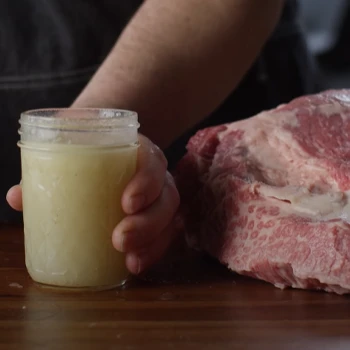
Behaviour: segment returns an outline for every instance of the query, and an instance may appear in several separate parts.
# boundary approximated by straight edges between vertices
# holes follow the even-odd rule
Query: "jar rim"
[[[121,109],[101,108],[73,108],[56,108],[34,109],[25,111],[21,113],[21,117],[19,123],[23,126],[30,126],[43,128],[80,131],[90,131],[94,130],[98,131],[112,129],[135,128],[139,128],[138,115],[135,111]]]

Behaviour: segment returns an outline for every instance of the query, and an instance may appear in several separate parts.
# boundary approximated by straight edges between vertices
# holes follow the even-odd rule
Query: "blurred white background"
[[[307,43],[312,52],[317,56],[320,65],[324,86],[338,88],[345,87],[350,88],[350,0],[299,0],[302,25],[307,35]]]

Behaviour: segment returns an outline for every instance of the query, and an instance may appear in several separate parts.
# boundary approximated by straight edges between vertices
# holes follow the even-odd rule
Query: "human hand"
[[[176,215],[179,204],[179,195],[172,177],[167,170],[167,162],[161,150],[145,137],[141,135],[139,137],[140,143],[137,169],[136,173],[125,189],[122,198],[122,207],[127,216],[117,225],[112,234],[112,241],[115,248],[119,251],[126,253],[126,265],[131,273],[137,274],[143,271],[158,261],[166,251],[179,229],[180,223]],[[20,185],[12,187],[8,192],[7,199],[10,206],[16,210],[22,210],[22,193]]]

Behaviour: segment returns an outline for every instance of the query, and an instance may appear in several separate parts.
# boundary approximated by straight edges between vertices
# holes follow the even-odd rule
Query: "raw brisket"
[[[208,253],[236,272],[269,282],[280,288],[292,287],[306,289],[318,289],[342,294],[350,292],[350,90],[329,90],[319,94],[300,97],[275,109],[263,112],[246,120],[201,130],[189,141],[186,154],[177,167],[176,179],[182,199],[182,210],[184,215],[187,240],[190,246]]]

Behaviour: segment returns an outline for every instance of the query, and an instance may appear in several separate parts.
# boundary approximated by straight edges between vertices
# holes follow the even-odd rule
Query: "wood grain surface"
[[[350,349],[350,298],[327,293],[296,290],[280,290],[268,284],[235,275],[212,260],[178,248],[157,266],[139,279],[134,279],[123,289],[91,293],[66,293],[40,288],[32,282],[26,271],[24,263],[23,236],[21,228],[2,225],[0,229],[0,349],[7,349],[199,349],[301,349]]]

